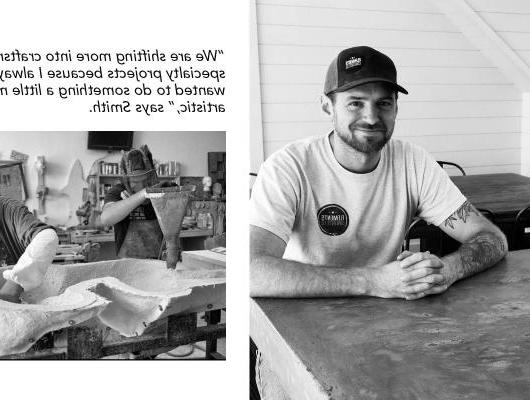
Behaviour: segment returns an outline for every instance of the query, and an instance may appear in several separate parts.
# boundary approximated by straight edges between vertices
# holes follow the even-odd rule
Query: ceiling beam
[[[465,0],[431,0],[433,4],[453,22],[470,42],[474,45],[512,82],[523,92],[530,92],[530,68],[524,61],[481,17]]]

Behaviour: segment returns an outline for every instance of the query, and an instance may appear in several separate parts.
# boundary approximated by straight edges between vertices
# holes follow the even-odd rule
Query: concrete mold
[[[187,191],[180,191],[181,188],[173,187],[163,188],[147,189],[147,195],[151,201],[157,217],[158,222],[165,239],[167,248],[167,258],[166,263],[168,268],[175,268],[180,259],[179,238],[180,231],[182,226],[182,222],[185,215],[191,192]]]
[[[63,265],[51,265],[46,275],[43,285],[34,290],[24,293],[22,305],[0,301],[0,355],[25,352],[44,334],[51,331],[79,324],[101,324],[111,328],[126,337],[139,336],[153,323],[169,315],[204,311],[208,309],[217,309],[225,306],[225,270],[221,268],[217,269],[200,270],[186,268],[186,263],[178,263],[178,269],[167,269],[164,261],[133,259],[122,259],[94,263]]]

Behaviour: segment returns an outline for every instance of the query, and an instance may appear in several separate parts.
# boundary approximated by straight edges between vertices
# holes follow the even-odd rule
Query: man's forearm
[[[347,268],[315,266],[266,255],[251,257],[250,296],[255,297],[333,297],[363,295],[368,294],[368,287],[367,270],[363,268],[357,268],[353,269]]]
[[[101,222],[105,225],[113,225],[121,221],[127,217],[132,211],[143,203],[146,199],[145,194],[145,190],[134,194],[127,198],[126,199],[107,204],[104,207],[101,216]]]
[[[457,251],[442,258],[448,268],[451,282],[452,283],[460,279],[468,277],[489,268],[497,263],[507,254],[508,248],[505,236],[501,232],[481,231],[475,235],[469,240],[463,243]]]

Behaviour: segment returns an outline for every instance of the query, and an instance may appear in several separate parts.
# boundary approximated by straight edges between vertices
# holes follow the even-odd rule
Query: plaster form
[[[181,263],[173,270],[167,269],[165,262],[156,260],[126,259],[91,263],[63,265],[50,265],[42,285],[36,289],[23,294],[23,305],[0,301],[0,355],[12,354],[27,351],[44,333],[79,324],[102,324],[115,330],[122,335],[128,337],[141,335],[153,322],[172,314],[198,312],[213,308],[225,307],[225,269],[206,270],[186,269],[186,265]]]

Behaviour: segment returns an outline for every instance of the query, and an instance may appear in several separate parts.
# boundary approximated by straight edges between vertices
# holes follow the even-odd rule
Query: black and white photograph
[[[375,1],[255,0],[251,9],[250,211],[249,224],[250,363],[249,382],[251,400],[355,399],[526,399],[530,388],[530,372],[528,368],[530,316],[530,126],[530,4],[521,0]]]
[[[0,360],[226,360],[226,134],[222,131],[108,131],[60,131],[0,132],[0,230],[1,234],[0,317]]]

